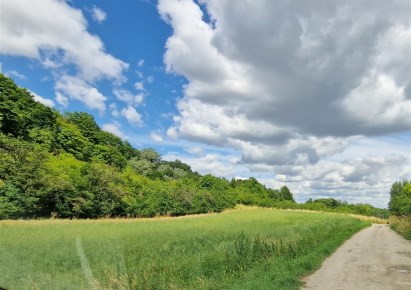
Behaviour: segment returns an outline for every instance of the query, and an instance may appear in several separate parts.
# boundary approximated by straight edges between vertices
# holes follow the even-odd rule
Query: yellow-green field
[[[52,220],[30,221],[0,221],[0,287],[8,289],[296,289],[301,286],[300,279],[320,266],[321,262],[343,242],[356,232],[370,224],[353,217],[329,213],[307,212],[253,208],[243,208],[222,213],[178,218],[103,220]]]

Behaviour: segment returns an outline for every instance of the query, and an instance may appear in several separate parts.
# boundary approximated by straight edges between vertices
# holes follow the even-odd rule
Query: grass
[[[329,213],[307,212],[253,208],[242,208],[218,214],[179,218],[104,220],[69,220],[9,221],[0,222],[0,286],[9,289],[298,289],[301,285],[300,279],[320,266],[322,261],[345,240],[371,223],[349,216]]]
[[[398,232],[400,234],[405,238],[409,240],[411,240],[411,217],[409,216],[397,217],[399,216],[390,216],[389,221],[391,228]]]

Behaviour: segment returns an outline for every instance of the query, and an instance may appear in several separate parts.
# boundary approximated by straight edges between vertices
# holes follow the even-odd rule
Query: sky
[[[180,159],[202,174],[210,173],[228,179],[254,177],[269,187],[288,186],[298,202],[318,198],[331,197],[353,203],[368,203],[380,207],[387,207],[392,182],[411,178],[411,4],[410,0],[286,1],[256,0],[158,0],[83,0],[0,0],[0,70],[21,86],[30,90],[36,100],[59,111],[84,111],[93,115],[100,127],[128,141],[138,149],[151,147],[160,152],[165,160]]]

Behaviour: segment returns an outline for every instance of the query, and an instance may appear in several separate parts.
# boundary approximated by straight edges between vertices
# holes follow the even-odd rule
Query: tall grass
[[[392,216],[388,219],[390,224],[392,229],[393,229],[399,233],[405,238],[409,240],[411,240],[411,217],[409,216],[397,217],[399,216]]]
[[[0,286],[11,289],[296,289],[301,285],[300,278],[318,268],[325,257],[331,253],[346,239],[370,223],[351,217],[331,213],[299,212],[254,208],[194,217],[133,220],[84,220],[8,221],[0,222]]]

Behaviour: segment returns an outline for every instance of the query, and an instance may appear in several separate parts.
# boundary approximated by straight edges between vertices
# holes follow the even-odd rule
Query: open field
[[[345,240],[371,223],[351,217],[330,213],[302,212],[255,208],[244,208],[217,214],[180,218],[116,220],[70,220],[14,221],[0,221],[0,286],[11,289],[188,289],[296,289],[301,286],[300,279],[320,266],[321,262]]]

